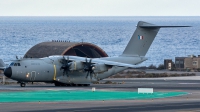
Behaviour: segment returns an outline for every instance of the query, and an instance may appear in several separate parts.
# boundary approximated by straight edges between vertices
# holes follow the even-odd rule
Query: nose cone
[[[4,70],[4,75],[9,78],[12,76],[12,71],[11,67],[9,67]]]

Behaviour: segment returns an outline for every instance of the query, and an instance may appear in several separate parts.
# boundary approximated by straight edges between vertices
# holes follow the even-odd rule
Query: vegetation
[[[157,69],[155,65],[152,64],[148,66],[148,69]]]
[[[135,71],[127,70],[129,71],[125,71],[109,77],[110,78],[151,78],[166,77],[171,77],[186,76],[193,76],[197,75],[195,73],[191,73],[187,72],[181,74],[173,73],[147,73],[143,71]],[[162,67],[163,66],[159,67],[162,68]]]
[[[164,69],[164,65],[162,64],[160,64],[157,69],[158,70],[163,70]]]

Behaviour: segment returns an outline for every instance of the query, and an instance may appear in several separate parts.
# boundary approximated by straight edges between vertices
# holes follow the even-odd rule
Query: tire
[[[72,86],[76,86],[76,84],[71,84]]]
[[[66,84],[65,83],[61,83],[61,86],[66,86]]]
[[[60,83],[56,82],[53,84],[56,86],[60,86]]]
[[[57,86],[66,86],[66,84],[65,83],[55,82],[54,85]]]
[[[72,86],[70,84],[66,84],[66,86]]]
[[[90,86],[90,84],[84,84],[84,86]]]
[[[81,84],[77,84],[79,87],[83,85]]]
[[[27,85],[24,83],[20,83],[21,88],[22,87],[25,87]]]

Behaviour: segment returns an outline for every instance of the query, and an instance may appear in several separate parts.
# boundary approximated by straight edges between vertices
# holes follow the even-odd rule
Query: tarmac
[[[112,81],[118,84],[93,84],[88,87],[56,87],[52,84],[29,84],[25,87],[20,87],[19,84],[0,85],[0,92],[23,92],[30,91],[53,90],[70,90],[77,91],[84,90],[91,91],[92,87],[96,87],[96,91],[118,91],[127,92],[125,91],[133,92],[137,92],[138,88],[153,88],[155,92],[187,92],[187,94],[182,95],[178,96],[174,96],[165,98],[161,98],[139,99],[132,99],[110,100],[94,100],[84,101],[80,100],[76,101],[55,101],[51,102],[51,101],[42,102],[38,101],[28,102],[12,102],[6,103],[4,102],[0,103],[0,112],[30,112],[28,111],[37,112],[69,112],[106,112],[120,112],[124,111],[129,112],[142,112],[146,111],[155,112],[161,112],[159,111],[166,112],[200,112],[200,76],[194,76],[190,77],[180,77],[158,78],[147,78],[127,79],[123,78],[119,79],[106,79],[100,82]],[[86,95],[82,93],[83,96]]]

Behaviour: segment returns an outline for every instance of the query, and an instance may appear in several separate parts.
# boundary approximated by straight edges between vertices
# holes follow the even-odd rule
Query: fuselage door
[[[31,72],[30,81],[34,81],[36,76],[36,72],[34,71]]]

